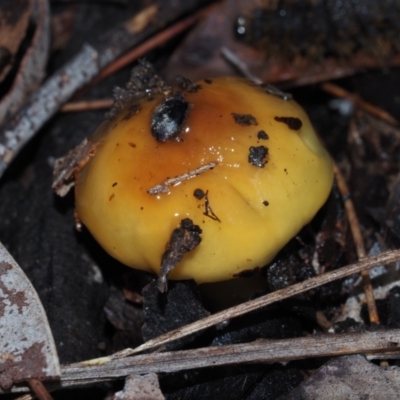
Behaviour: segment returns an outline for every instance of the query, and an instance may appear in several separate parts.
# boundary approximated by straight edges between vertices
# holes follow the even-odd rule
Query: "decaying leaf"
[[[194,225],[192,220],[185,218],[180,222],[180,227],[174,230],[171,235],[171,238],[162,257],[160,274],[158,280],[157,286],[161,293],[167,291],[167,277],[170,271],[177,266],[182,259],[185,253],[195,249],[200,244],[201,240],[200,234],[203,232],[198,225]]]
[[[362,355],[353,355],[335,359],[327,363],[317,371],[303,384],[284,397],[285,400],[297,400],[326,399],[342,400],[353,399],[376,399],[380,398],[391,399],[397,399],[400,395],[400,369],[394,366],[386,368],[375,365],[369,362]]]
[[[21,269],[4,247],[0,243],[0,380],[0,395],[2,390],[10,388],[13,384],[36,378],[41,380],[52,379],[58,379],[60,375],[60,366],[54,342],[45,312],[35,290]]]
[[[0,5],[0,81],[2,81],[10,70],[15,61],[16,54],[26,34],[34,0],[15,0],[13,1],[3,1]]]
[[[391,23],[386,23],[386,19],[396,21],[394,3],[386,6],[386,12],[392,14],[384,16],[380,7],[382,1],[375,4],[371,14],[361,12],[347,2],[306,1],[300,2],[291,1],[225,0],[218,8],[195,28],[171,57],[167,69],[168,79],[177,74],[183,74],[192,80],[233,74],[244,67],[249,76],[256,77],[263,82],[282,82],[289,81],[293,84],[307,84],[350,75],[363,68],[378,68],[384,65],[398,65],[400,60],[398,53],[379,58],[379,51],[385,52],[386,47],[397,46],[399,25],[395,24],[393,40],[386,39]],[[253,24],[266,36],[265,51],[260,50],[258,45],[248,45],[245,40],[240,39],[241,36],[249,36],[245,26],[241,26],[241,22],[248,16],[265,16],[266,21],[260,18]],[[376,49],[367,41],[364,26],[372,27],[377,45]],[[353,47],[349,54],[355,55],[345,62],[348,46]],[[328,45],[333,42],[339,50],[339,56]],[[224,48],[228,50],[233,57],[228,61]],[[348,32],[349,25],[355,29],[356,36]],[[343,35],[339,40],[334,37],[338,31]],[[258,37],[258,42],[262,39],[257,32],[251,36]],[[374,49],[378,57],[370,56]],[[388,29],[379,30],[379,25]],[[323,50],[312,51],[321,47]],[[270,24],[269,31],[265,26]],[[385,23],[379,22],[383,19]]]
[[[0,102],[0,124],[15,113],[38,86],[45,76],[50,40],[50,13],[48,0],[19,0],[17,1],[5,1],[1,2],[0,15],[0,79],[5,77],[12,65],[7,62],[3,67],[3,62],[9,56],[10,61],[14,61],[14,57],[20,46],[19,40],[25,40],[25,35],[29,23],[31,23],[33,29],[27,33],[30,37],[26,38],[28,44],[27,48],[18,61],[18,65],[15,65],[16,73],[10,88],[7,93],[5,93]]]

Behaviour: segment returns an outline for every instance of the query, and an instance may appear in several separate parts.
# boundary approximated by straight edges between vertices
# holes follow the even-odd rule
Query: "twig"
[[[344,178],[338,166],[334,162],[334,172],[340,193],[341,193],[350,227],[358,258],[361,260],[365,258],[367,254],[365,248],[360,226],[355,209],[354,204],[350,196],[350,193]],[[368,270],[363,270],[361,274],[363,281],[363,287],[366,298],[370,321],[373,324],[379,324],[380,322],[375,300],[373,292],[373,288]],[[352,124],[349,128],[352,129]]]
[[[105,363],[87,365],[79,363],[63,366],[61,379],[57,388],[53,383],[49,383],[49,389],[63,388],[122,378],[134,374],[161,373],[169,373],[197,368],[201,368],[248,363],[277,363],[310,358],[342,356],[352,354],[365,354],[370,358],[374,358],[375,352],[377,358],[384,356],[389,357],[400,356],[400,329],[383,331],[350,333],[333,335],[327,334],[277,340],[268,340],[262,339],[250,343],[212,347],[189,350],[139,355],[122,359],[115,359]]]
[[[134,61],[142,57],[150,51],[160,46],[169,40],[188,29],[200,19],[211,13],[217,7],[217,3],[207,7],[167,28],[161,32],[130,51],[126,54],[116,60],[106,68],[102,70],[100,74],[94,79],[93,84],[97,83],[103,79],[125,67]]]
[[[354,333],[331,335],[312,335],[303,337],[280,340],[258,340],[251,343],[212,347],[190,350],[139,355],[125,359],[115,359],[106,364],[87,366],[81,363],[73,364],[62,368],[62,382],[74,381],[84,379],[93,380],[114,378],[133,374],[168,372],[174,372],[189,369],[231,364],[264,362],[273,363],[316,357],[337,356],[347,354],[393,351],[400,352],[400,329],[385,331]]]
[[[260,78],[254,75],[249,69],[246,63],[241,60],[236,54],[227,47],[226,48],[225,46],[221,48],[220,52],[224,59],[231,65],[242,75],[246,78],[257,84],[262,84],[263,82]]]
[[[30,379],[28,383],[30,387],[35,394],[39,400],[53,400],[53,398],[49,393],[40,380],[36,379]]]
[[[158,337],[134,349],[128,349],[110,356],[69,365],[61,367],[61,382],[56,386],[52,383],[47,384],[50,391],[65,387],[83,385],[104,380],[119,378],[135,373],[162,372],[170,372],[187,369],[244,362],[285,362],[295,359],[359,353],[365,353],[372,358],[376,352],[376,358],[389,358],[395,354],[399,357],[400,330],[393,330],[333,335],[324,335],[282,340],[264,340],[246,344],[214,347],[194,350],[147,354],[127,357],[145,350],[149,350],[207,328],[229,319],[242,315],[259,308],[301,293],[370,268],[400,260],[400,250],[394,250],[374,256],[368,257],[357,263],[318,276],[232,308],[223,311]],[[25,386],[11,388],[13,392],[25,392],[30,389]],[[30,400],[30,395],[19,398],[18,400]]]
[[[169,186],[175,186],[179,184],[185,180],[191,179],[208,170],[215,168],[217,164],[216,162],[211,162],[193,170],[176,177],[166,179],[166,180],[159,184],[147,190],[148,194],[155,195],[161,193],[170,193]]]
[[[157,6],[153,5],[146,8],[120,26],[116,27],[99,40],[97,44],[90,45],[86,44],[78,55],[46,81],[37,92],[33,94],[26,104],[0,132],[0,178],[7,167],[24,146],[75,92],[93,79],[99,72],[127,50],[141,42],[168,24],[202,4],[204,0],[186,0],[172,6],[168,3],[159,2]]]
[[[99,71],[98,62],[98,53],[91,45],[85,45],[82,51],[70,62],[61,69],[38,90],[34,94],[23,108],[14,118],[11,123],[0,132],[0,178],[9,164],[24,146],[44,124],[58,109],[60,105],[75,93],[76,88],[91,80]]]
[[[371,359],[384,357],[388,358],[400,356],[400,329],[382,331],[349,333],[332,335],[326,334],[279,340],[270,340],[262,339],[250,343],[212,347],[189,350],[138,355],[121,359],[110,359],[106,362],[90,363],[77,363],[63,366],[61,378],[59,384],[48,383],[49,390],[78,386],[121,378],[134,374],[161,373],[169,373],[197,368],[202,368],[245,363],[277,363],[310,358],[339,356],[353,354],[364,354]],[[12,390],[21,392],[27,389],[19,387]],[[25,396],[20,398],[26,400],[31,397]]]
[[[365,101],[359,96],[349,92],[339,86],[332,83],[325,83],[321,85],[321,86],[324,91],[337,97],[345,98],[353,102],[356,106],[381,119],[393,125],[398,126],[399,122],[392,116],[387,112],[376,106],[370,103]]]
[[[115,354],[108,358],[118,358],[157,348],[163,345],[182,338],[210,327],[218,324],[224,321],[243,315],[260,308],[288,298],[329,283],[377,266],[399,261],[400,259],[400,250],[394,250],[374,256],[367,257],[354,264],[349,265],[323,274],[263,296],[231,308],[227,309],[195,322],[162,335],[149,341],[134,349],[127,349]],[[87,363],[96,363],[97,359]]]
[[[61,107],[60,111],[65,113],[72,112],[82,112],[92,110],[106,109],[110,108],[113,104],[113,99],[102,99],[100,100],[82,101],[70,102]]]

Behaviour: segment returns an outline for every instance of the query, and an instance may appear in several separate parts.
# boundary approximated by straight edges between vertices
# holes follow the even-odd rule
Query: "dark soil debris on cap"
[[[267,133],[263,130],[260,130],[257,134],[257,138],[262,140],[266,140],[270,138],[269,137]]]
[[[243,114],[235,113],[231,113],[236,123],[237,123],[242,126],[258,125],[258,123],[255,117],[250,114]]]
[[[138,113],[141,109],[141,104],[137,103],[133,103],[127,107],[127,110],[125,116],[121,119],[124,120],[128,120],[134,115]]]
[[[268,206],[269,204],[270,203],[266,200],[264,200],[263,203],[264,206]]]
[[[264,146],[251,146],[249,149],[248,162],[253,165],[258,167],[263,168],[267,162],[266,157],[268,154],[268,148]]]
[[[301,129],[302,125],[302,121],[298,118],[290,117],[279,117],[277,116],[273,118],[278,122],[281,122],[286,124],[290,130],[297,130]]]
[[[178,86],[183,90],[189,93],[195,93],[203,87],[199,84],[195,84],[189,79],[181,75],[176,78],[176,79]]]
[[[125,87],[126,88],[114,87],[113,92],[114,104],[106,114],[106,118],[111,119],[115,117],[124,107],[128,101],[132,101],[136,100],[140,101],[144,98],[148,98],[157,93],[164,93],[170,89],[166,82],[157,75],[153,66],[149,63],[145,61],[140,61],[137,66],[132,69],[131,75],[129,80]]]
[[[176,137],[181,131],[189,110],[189,103],[185,100],[184,95],[180,92],[176,92],[167,97],[164,101],[155,108],[151,118],[151,132],[154,138],[159,142],[165,142],[170,139]]]
[[[200,200],[204,198],[205,197],[205,193],[202,189],[198,188],[196,189],[195,189],[193,194],[196,199]]]
[[[212,80],[210,79],[204,79],[204,82],[208,84],[212,84]]]

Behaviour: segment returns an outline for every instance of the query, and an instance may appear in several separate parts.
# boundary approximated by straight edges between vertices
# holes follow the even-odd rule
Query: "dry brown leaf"
[[[4,79],[14,63],[17,52],[26,34],[30,17],[32,12],[33,0],[15,0],[11,1],[3,1],[0,5],[0,81],[4,80]]]
[[[351,75],[366,68],[382,68],[382,62],[362,49],[348,59],[333,56],[321,57],[321,61],[317,62],[302,55],[298,55],[293,61],[284,56],[293,43],[283,36],[276,47],[282,52],[282,56],[274,54],[270,57],[255,47],[250,46],[235,37],[235,24],[239,16],[244,15],[255,7],[261,4],[268,4],[272,9],[278,4],[297,3],[288,1],[284,2],[251,0],[224,0],[222,5],[191,31],[183,43],[174,53],[170,59],[166,69],[167,81],[178,74],[182,74],[191,79],[196,80],[206,77],[212,78],[218,76],[231,75],[240,70],[243,74],[243,66],[251,77],[257,77],[260,81],[273,83],[290,82],[290,85],[301,85],[319,82]],[[399,65],[400,55],[396,53],[389,57],[385,63],[389,66]],[[225,48],[236,58],[236,61],[228,60],[222,54]],[[318,16],[315,16],[313,22],[318,23]],[[324,27],[330,26],[329,22],[325,21]],[[323,31],[319,34],[325,35],[328,33]],[[284,21],[280,29],[284,30]]]
[[[28,16],[35,26],[35,28],[28,46],[19,63],[16,74],[9,90],[1,99],[0,104],[0,125],[4,122],[6,118],[14,114],[38,86],[44,77],[47,61],[50,38],[50,31],[49,27],[50,23],[48,0],[32,0],[32,9]],[[3,21],[0,13],[0,40],[4,36],[8,36],[9,32],[2,32],[3,26]],[[6,49],[6,43],[2,44],[0,41],[0,58],[1,58],[1,49]],[[1,60],[0,60],[0,79],[2,75]],[[22,0],[15,3],[17,4],[27,2]],[[11,25],[11,30],[17,28]],[[1,3],[12,3],[11,1]]]

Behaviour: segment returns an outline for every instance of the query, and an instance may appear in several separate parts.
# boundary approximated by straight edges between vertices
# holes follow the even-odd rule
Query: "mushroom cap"
[[[155,113],[167,99],[160,93],[142,101],[138,113],[131,113],[136,104],[129,104],[113,119],[102,124],[91,140],[99,142],[95,156],[76,175],[76,211],[79,218],[108,253],[130,267],[159,273],[161,259],[171,235],[183,219],[189,218],[202,229],[202,241],[198,247],[184,255],[182,260],[169,274],[170,279],[194,279],[200,283],[230,279],[243,271],[266,265],[289,240],[312,219],[329,195],[333,179],[332,161],[318,138],[304,110],[294,100],[286,100],[242,79],[231,77],[196,82],[202,86],[196,91],[181,91],[188,105],[178,133],[164,142],[157,141],[151,130]],[[148,190],[171,178],[196,170],[216,162],[215,167],[206,169],[195,176],[168,187],[170,193],[149,194]]]

